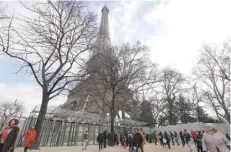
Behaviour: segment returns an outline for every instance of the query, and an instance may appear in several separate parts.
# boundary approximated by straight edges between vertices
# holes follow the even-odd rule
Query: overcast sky
[[[167,0],[145,1],[108,1],[106,4],[110,10],[109,15],[109,23],[111,40],[113,45],[129,42],[132,43],[140,41],[150,49],[150,58],[153,62],[158,64],[161,68],[168,67],[176,68],[185,75],[188,76],[191,74],[191,70],[196,64],[197,53],[204,44],[219,44],[231,37],[231,22],[230,18],[231,10],[231,0]],[[41,102],[41,90],[32,77],[29,77],[23,73],[17,74],[18,75],[13,74],[17,69],[17,61],[6,57],[0,57],[0,102],[8,101],[13,101],[16,99],[23,101],[26,108],[26,114]],[[98,24],[101,14],[101,8],[104,6],[105,2],[88,1],[89,9],[98,15]],[[15,7],[16,12],[23,12],[23,8],[16,2],[11,1],[7,3],[9,10]],[[50,105],[58,105],[64,103],[66,100],[66,96],[60,96],[50,101]]]

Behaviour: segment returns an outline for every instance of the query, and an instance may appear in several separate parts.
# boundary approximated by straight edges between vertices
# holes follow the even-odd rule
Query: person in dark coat
[[[102,147],[104,139],[102,138],[104,138],[102,132],[100,132],[97,138],[97,141],[99,145],[99,150],[102,150]]]
[[[169,131],[172,142],[173,145],[175,145],[174,140],[174,134],[170,131]]]
[[[153,138],[152,134],[149,134],[148,137],[148,142],[151,143],[152,143],[153,139]]]
[[[114,145],[117,145],[118,147],[118,137],[116,133],[114,131]]]
[[[19,131],[19,127],[17,126],[19,122],[17,119],[11,119],[9,122],[9,126],[5,128],[5,130],[3,131],[1,139],[2,149],[0,149],[0,152],[14,152],[15,141],[16,141]]]
[[[133,141],[133,137],[132,134],[129,134],[128,136],[128,140],[129,152],[133,151],[134,149]]]
[[[182,146],[184,147],[185,146],[185,142],[184,135],[182,131],[181,130],[179,134],[182,142]]]
[[[112,142],[112,137],[111,133],[108,133],[107,136],[108,142],[108,146],[111,146],[112,144],[111,140]]]
[[[169,149],[171,149],[170,144],[170,136],[165,130],[164,136],[164,140],[165,138],[166,142],[163,142],[163,148],[165,144],[166,145],[167,144]]]
[[[159,132],[158,137],[159,135],[160,144],[163,145],[163,136],[162,132]]]
[[[104,148],[106,148],[107,135],[107,132],[105,130],[103,133],[103,140]]]
[[[134,137],[134,141],[136,148],[136,152],[138,152],[139,147],[141,150],[141,152],[145,152],[143,150],[143,144],[142,146],[143,142],[143,139],[141,135],[137,129],[137,131]]]
[[[200,131],[198,131],[195,139],[196,140],[197,152],[203,152],[202,143],[203,133]]]
[[[174,133],[175,140],[178,146],[180,145],[178,139],[179,138],[177,132],[175,130]]]
[[[145,138],[146,136],[146,141],[149,142],[149,135],[147,133],[146,135]]]
[[[192,136],[188,133],[186,129],[184,129],[184,135],[185,141],[189,149],[189,152],[192,152],[193,151],[192,146],[191,140]]]
[[[230,141],[230,137],[228,133],[226,133],[226,139]],[[230,151],[230,145],[227,145],[227,147]]]
[[[122,133],[120,135],[120,141],[122,147],[123,145],[124,137]]]
[[[154,131],[153,136],[153,141],[155,144],[156,146],[157,144],[157,138],[156,131]]]

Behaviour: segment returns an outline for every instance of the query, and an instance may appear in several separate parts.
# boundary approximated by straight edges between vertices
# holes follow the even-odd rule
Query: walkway
[[[172,149],[169,150],[166,145],[164,148],[158,145],[150,144],[146,144],[144,148],[144,151],[147,152],[188,152],[188,151],[187,147],[183,148],[181,146],[177,147],[178,146],[173,146]],[[50,148],[46,147],[48,148],[41,148],[41,150],[37,152],[78,152],[82,152],[82,151],[81,147],[58,147]],[[128,152],[128,148],[127,150],[125,150],[121,147],[108,147],[105,149],[101,151],[104,152]],[[90,146],[89,145],[88,150],[84,151],[87,152],[98,152],[98,147],[94,146]],[[15,152],[23,152],[23,149],[21,148],[17,149],[16,148]],[[28,152],[31,152],[29,149]],[[196,152],[195,148],[194,151],[195,152]],[[36,152],[35,150],[34,152]]]

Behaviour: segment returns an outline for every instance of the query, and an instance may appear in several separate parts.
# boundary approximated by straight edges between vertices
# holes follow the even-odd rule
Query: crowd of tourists
[[[121,146],[125,149],[129,148],[129,152],[138,152],[138,148],[139,149],[143,152],[143,145],[145,144],[146,140],[144,135],[142,131],[137,129],[135,132],[131,133],[128,134],[126,131],[124,133],[120,133],[119,136],[115,133],[114,134],[114,138],[112,141],[112,137],[110,133],[107,133],[105,130],[103,133],[101,132],[98,134],[97,141],[99,145],[99,150],[103,150],[101,149],[108,147],[105,145],[112,146]],[[114,141],[113,143],[111,142]]]
[[[114,133],[113,135],[104,131],[99,133],[97,137],[97,141],[99,146],[99,151],[108,146],[121,146],[125,149],[127,149],[131,152],[137,152],[139,151],[144,152],[144,146],[146,142],[151,143],[158,145],[158,143],[163,147],[167,145],[170,150],[172,145],[180,146],[180,143],[184,149],[186,144],[189,152],[192,152],[195,144],[197,152],[230,152],[230,137],[228,134],[224,135],[218,131],[215,125],[211,124],[206,124],[204,131],[191,131],[190,133],[185,129],[179,132],[173,131],[166,131],[157,133],[155,130],[152,134],[146,134],[142,132],[143,131],[138,129],[134,132],[129,133],[126,131],[122,133],[118,134]],[[18,124],[20,122],[16,119],[12,119],[2,128],[4,128],[0,133],[0,152],[14,152],[15,143],[19,132]],[[27,152],[28,148],[34,143],[35,143],[35,139],[37,135],[35,128],[32,125],[25,133],[23,138],[23,142],[24,152]],[[85,131],[82,138],[83,146],[83,151],[87,150],[87,146],[89,141],[88,135],[89,135],[88,131]]]
[[[179,133],[175,131],[166,131],[157,133],[155,130],[154,133],[150,134],[146,134],[144,133],[140,130],[136,130],[136,132],[128,134],[127,132],[121,133],[119,136],[121,146],[126,149],[127,149],[127,147],[129,152],[136,152],[140,149],[141,152],[144,152],[144,146],[146,142],[148,143],[152,143],[158,146],[158,142],[162,147],[168,146],[169,149],[171,149],[171,145],[175,145],[178,146],[182,145],[183,149],[186,145],[187,147],[189,152],[193,152],[193,147],[195,146],[197,150],[197,152],[229,152],[230,150],[230,137],[227,133],[225,137],[221,132],[219,132],[214,124],[206,124],[204,130],[202,131],[193,131],[189,132],[187,131],[189,130],[185,129],[184,130],[179,132]],[[99,144],[99,150],[103,149],[103,145],[104,143],[104,148],[106,148],[106,141],[108,141],[109,146],[110,144],[110,134],[106,135],[106,131],[103,132],[105,133],[100,133],[98,136],[97,140]],[[118,145],[118,137],[115,133],[114,135],[115,135],[114,145]]]
[[[221,132],[220,133],[217,129],[215,125],[209,123],[205,125],[205,130],[201,131],[191,131],[191,133],[188,132],[185,128],[184,131],[180,131],[178,134],[176,131],[172,132],[171,131],[167,132],[168,131],[161,132],[161,131],[157,134],[154,130],[154,133],[146,136],[147,141],[151,143],[155,143],[156,146],[158,142],[164,147],[166,144],[170,150],[171,148],[171,144],[174,145],[180,146],[180,139],[183,148],[187,145],[189,152],[193,151],[194,144],[196,146],[197,152],[229,152],[230,150],[230,137],[227,133],[225,137]]]

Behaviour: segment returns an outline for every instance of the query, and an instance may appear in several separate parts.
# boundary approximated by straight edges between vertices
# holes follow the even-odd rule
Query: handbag
[[[167,143],[167,140],[165,139],[163,139],[163,143],[167,144],[165,143]]]

